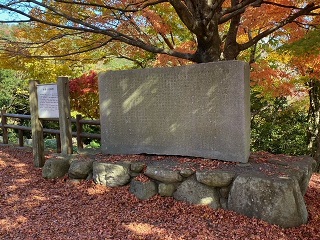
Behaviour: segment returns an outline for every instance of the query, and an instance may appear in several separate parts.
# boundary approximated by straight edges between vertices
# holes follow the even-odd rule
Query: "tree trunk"
[[[198,45],[194,60],[198,63],[202,63],[218,61],[220,60],[221,52],[221,42],[220,38],[218,39],[206,39],[206,37],[198,37]]]
[[[309,125],[307,135],[308,133],[308,139],[309,143],[308,147],[311,153],[311,154],[317,162],[317,167],[316,171],[319,172],[320,168],[320,81],[316,79],[312,79],[306,84],[308,84],[309,90],[309,104],[308,121]]]
[[[219,31],[217,21],[218,21],[217,16],[214,16],[211,20],[207,25],[204,25],[200,23],[198,24],[200,30],[197,30],[196,34],[197,38],[197,50],[195,54],[195,62],[200,63],[219,61],[221,57],[222,49],[222,41],[219,35]]]

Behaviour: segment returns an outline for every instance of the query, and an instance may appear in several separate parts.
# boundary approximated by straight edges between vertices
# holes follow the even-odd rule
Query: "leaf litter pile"
[[[309,214],[309,219],[307,224],[294,228],[284,229],[257,219],[251,218],[229,211],[221,209],[215,210],[205,206],[196,206],[177,201],[170,197],[155,196],[148,200],[141,201],[129,192],[129,187],[111,188],[94,184],[92,181],[84,181],[76,184],[66,178],[54,180],[46,180],[42,178],[41,169],[33,168],[32,155],[30,149],[1,145],[0,150],[0,239],[4,240],[63,239],[170,239],[174,240],[183,239],[280,239],[288,240],[301,239],[320,239],[320,174],[313,174],[305,199]]]

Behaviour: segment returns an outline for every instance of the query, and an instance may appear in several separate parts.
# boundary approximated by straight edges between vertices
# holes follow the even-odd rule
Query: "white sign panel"
[[[59,118],[58,97],[57,85],[55,84],[45,84],[43,85],[38,85],[37,88],[38,104],[39,118]]]

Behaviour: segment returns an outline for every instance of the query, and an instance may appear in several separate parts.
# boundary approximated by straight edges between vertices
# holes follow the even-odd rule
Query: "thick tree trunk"
[[[218,61],[220,60],[221,52],[221,40],[219,39],[209,39],[209,40],[204,37],[198,37],[198,45],[194,60],[198,63],[202,63]]]
[[[309,143],[308,147],[311,153],[311,154],[317,162],[317,170],[319,173],[320,167],[320,81],[316,79],[312,79],[307,83],[309,88],[309,106],[308,121],[309,125],[308,132],[308,137]]]

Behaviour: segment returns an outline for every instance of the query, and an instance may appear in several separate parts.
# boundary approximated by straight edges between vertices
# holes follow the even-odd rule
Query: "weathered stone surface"
[[[179,171],[175,171],[166,169],[161,167],[149,166],[146,169],[144,174],[149,177],[156,180],[166,183],[170,183],[179,182],[183,180],[183,178],[179,173]]]
[[[313,173],[316,169],[316,165],[317,165],[316,161],[311,157],[307,156],[301,157],[301,160],[296,163],[299,164],[299,168],[303,170],[304,173],[302,179],[299,180],[299,183],[302,194],[305,195],[306,192],[309,185],[310,180]]]
[[[234,181],[229,194],[228,203],[228,209],[251,217],[255,217],[266,221],[272,224],[276,224],[282,227],[294,227],[306,223],[308,214],[298,182],[294,179],[288,178],[273,178],[269,177],[244,175],[242,176],[238,176]]]
[[[110,186],[108,187],[113,187],[122,186],[128,183],[129,183],[130,179],[129,170],[123,166],[118,164],[109,163],[101,162],[93,162],[93,179],[95,183]]]
[[[129,174],[131,177],[132,178],[134,178],[140,175],[141,174],[136,172],[130,171]]]
[[[220,202],[221,208],[228,210],[226,209],[228,209],[228,205],[226,204],[228,204],[228,200],[225,198],[220,198]]]
[[[145,200],[148,199],[157,194],[157,188],[156,184],[152,181],[145,182],[141,182],[133,179],[130,184],[130,192],[134,194],[137,198],[141,200]]]
[[[79,160],[75,160],[71,162],[68,172],[69,177],[73,179],[86,179],[91,172],[92,172],[93,164],[93,160],[91,161]]]
[[[90,172],[87,177],[86,180],[92,180],[93,178],[93,172]]]
[[[177,200],[188,202],[193,204],[202,205],[207,205],[215,209],[220,208],[219,195],[216,189],[205,185],[200,183],[196,180],[194,176],[192,176],[180,184],[175,192],[174,191],[173,197]]]
[[[180,171],[180,175],[186,178],[191,176],[191,175],[195,173],[195,170],[190,169],[186,168],[185,169],[181,169]]]
[[[69,165],[70,167],[69,159],[65,159],[61,158],[62,159],[47,159],[42,169],[42,177],[49,179],[59,178],[64,176],[68,173]]]
[[[315,166],[316,162],[312,157],[306,156],[302,156],[300,157],[295,157],[295,161],[279,161],[279,159],[269,159],[269,162],[272,163],[276,164],[281,168],[281,172],[287,174],[287,176],[291,178],[295,178],[299,183],[300,188],[303,196],[306,193],[309,183],[312,174]]]
[[[115,186],[125,184],[131,180],[129,175],[135,174],[139,175],[149,168],[149,176],[153,177],[155,181],[142,182],[148,178],[144,177],[135,179],[130,187],[130,191],[140,199],[147,199],[158,193],[162,196],[172,196],[179,200],[195,204],[207,204],[214,208],[220,207],[232,210],[245,215],[258,218],[283,227],[299,226],[307,221],[307,210],[303,199],[303,195],[307,189],[315,162],[311,157],[296,157],[271,155],[270,159],[266,158],[266,154],[258,154],[250,158],[250,163],[236,163],[218,164],[219,169],[204,168],[202,161],[180,161],[175,157],[167,157],[157,161],[151,161],[151,158],[141,162],[124,161],[115,163],[95,162],[95,182],[106,185]],[[76,165],[80,162],[77,155],[64,156],[56,155],[55,159],[47,160],[46,165],[43,170],[51,174],[52,170],[65,165],[66,167],[61,175],[49,176],[53,178],[65,175],[69,163]],[[77,184],[82,180],[76,179],[69,179],[66,184]],[[94,172],[90,171],[87,180],[92,178]],[[69,173],[73,171],[70,165]],[[51,167],[56,163],[58,167]],[[182,180],[188,177],[186,181]]]
[[[234,61],[223,61],[213,63],[199,64],[170,68],[156,68],[139,70],[109,71],[99,75],[100,116],[101,126],[101,149],[103,153],[112,154],[128,154],[147,153],[151,154],[195,156],[229,161],[248,162],[250,142],[250,95],[249,66],[246,62]]]
[[[160,183],[158,186],[158,192],[160,196],[172,196],[175,190],[176,190],[176,186],[174,184],[170,184]]]
[[[235,176],[235,173],[229,171],[219,170],[205,170],[201,171],[197,171],[196,174],[196,178],[199,182],[209,186],[216,187],[225,187],[229,185],[232,181]]]
[[[142,171],[146,166],[146,164],[142,162],[132,162],[131,165],[130,170],[131,168],[131,171],[138,173],[142,172]]]
[[[223,187],[219,189],[220,196],[223,198],[227,199],[228,198],[231,187],[232,186],[227,186],[229,187]]]
[[[131,166],[131,162],[126,160],[127,161],[120,161],[115,164],[120,165],[129,170],[130,170]]]

